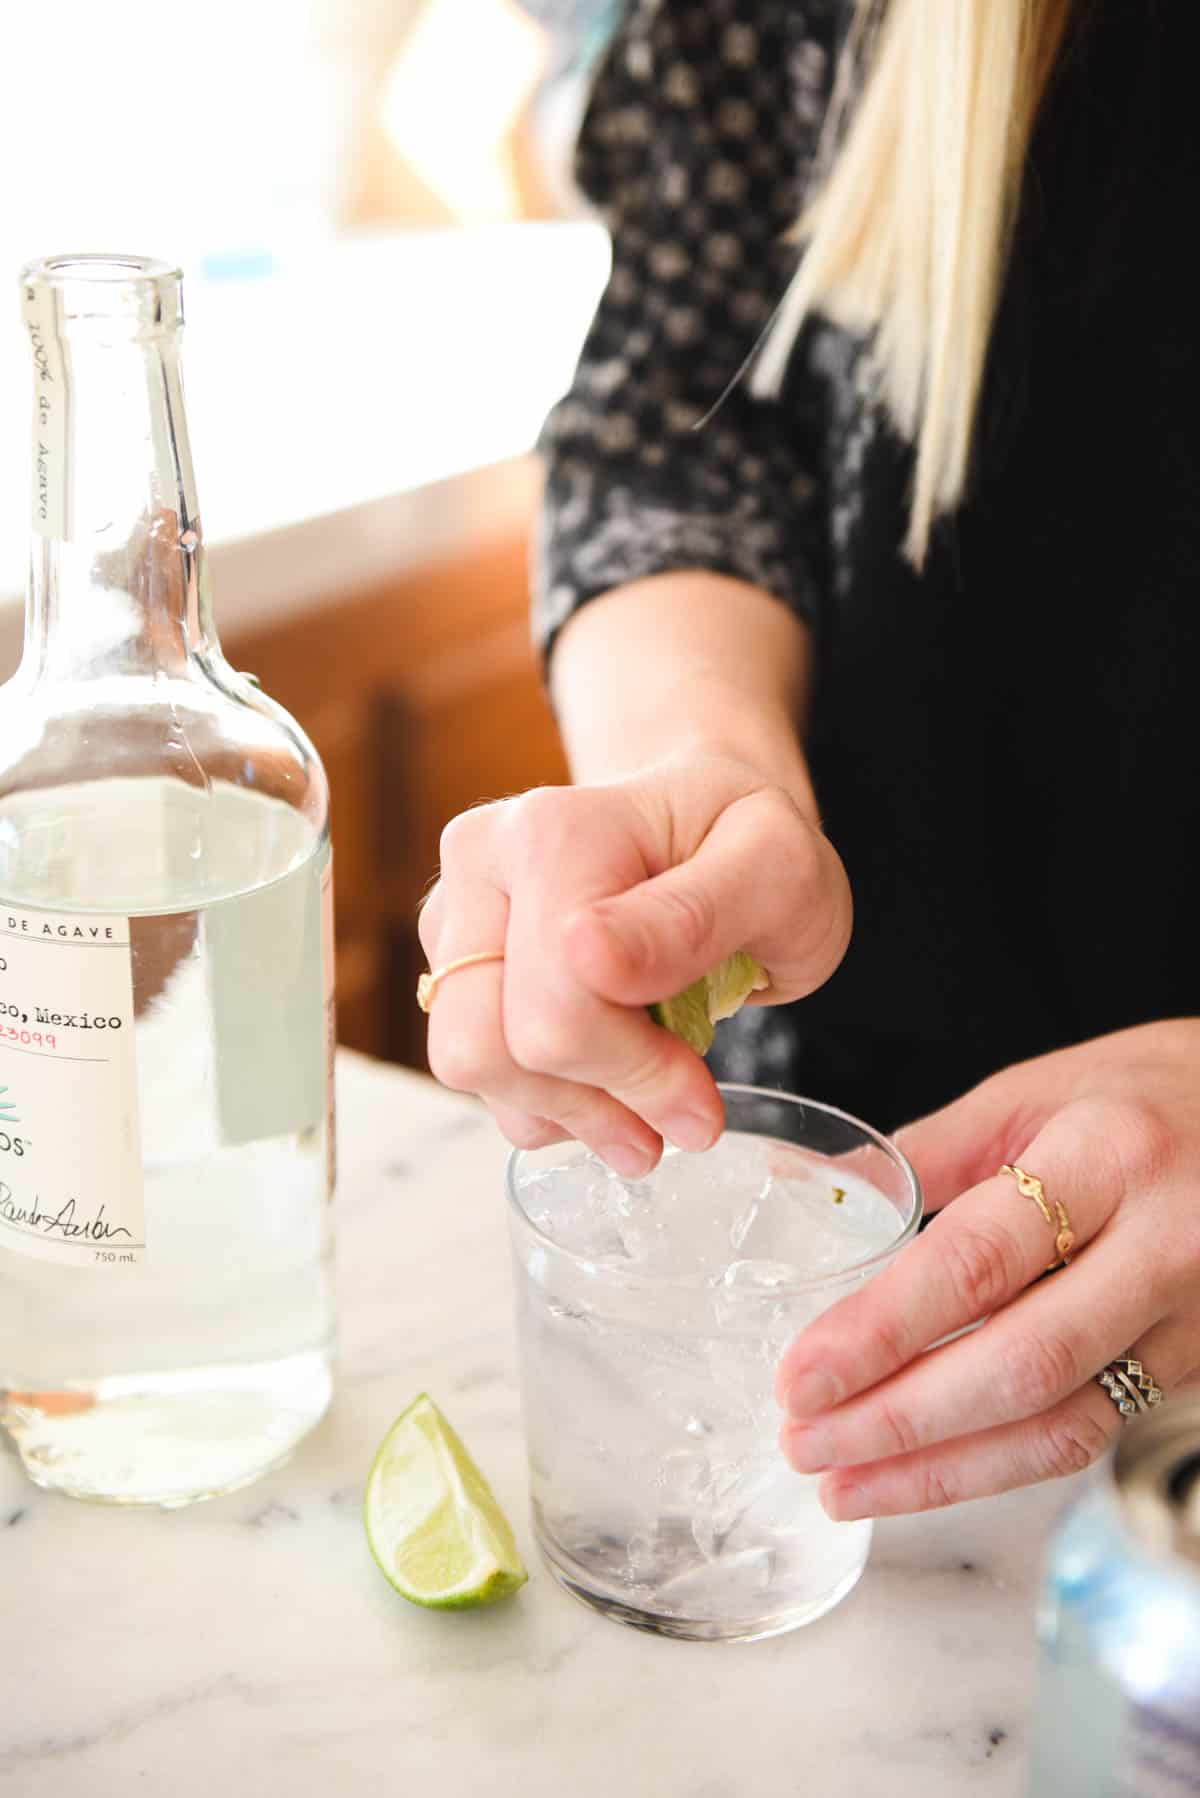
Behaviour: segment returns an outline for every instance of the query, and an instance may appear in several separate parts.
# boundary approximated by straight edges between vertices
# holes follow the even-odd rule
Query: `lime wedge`
[[[654,1003],[648,1008],[655,1021],[672,1032],[700,1054],[706,1053],[713,1041],[715,1022],[735,1014],[752,991],[763,990],[769,986],[768,976],[760,964],[746,952],[739,951],[724,960],[708,973],[671,998]]]
[[[364,1526],[371,1551],[384,1576],[406,1599],[428,1608],[464,1609],[493,1603],[518,1589],[528,1579],[510,1527],[487,1483],[452,1427],[426,1394],[422,1394],[394,1423],[378,1449],[367,1480],[364,1501]]]
[[[711,1045],[714,1034],[713,1022],[709,1015],[706,979],[701,978],[672,998],[652,1004],[649,1008],[653,1020],[679,1037],[699,1054],[703,1055]]]

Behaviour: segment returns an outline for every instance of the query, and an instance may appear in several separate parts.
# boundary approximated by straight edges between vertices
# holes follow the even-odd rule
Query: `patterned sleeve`
[[[812,620],[828,557],[821,392],[790,374],[779,401],[753,401],[741,382],[702,430],[693,429],[741,365],[783,291],[796,257],[785,236],[796,219],[813,162],[833,71],[834,0],[633,0],[597,74],[577,149],[577,176],[613,235],[613,268],[570,391],[551,413],[541,437],[547,483],[535,557],[534,632],[545,654],[566,617],[591,597],[633,579],[672,569],[699,568],[745,578]]]

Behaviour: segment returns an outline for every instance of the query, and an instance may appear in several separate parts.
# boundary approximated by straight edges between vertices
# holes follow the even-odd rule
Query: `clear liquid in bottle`
[[[63,424],[35,430],[34,558],[24,661],[0,695],[0,1420],[35,1482],[84,1498],[176,1505],[239,1486],[284,1458],[322,1416],[332,1392],[332,920],[327,792],[317,756],[293,720],[223,661],[211,626],[177,375],[178,278],[160,265],[64,259],[34,271],[34,358],[72,398]]]

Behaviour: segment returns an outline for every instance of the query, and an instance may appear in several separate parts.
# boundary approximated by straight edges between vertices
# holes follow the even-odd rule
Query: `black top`
[[[580,177],[614,229],[614,272],[570,394],[547,423],[548,490],[537,614],[544,642],[572,608],[626,579],[671,568],[704,566],[754,580],[813,624],[818,682],[808,749],[827,830],[847,864],[857,906],[854,939],[843,965],[820,992],[792,1006],[745,1013],[721,1030],[712,1056],[721,1074],[811,1093],[890,1127],[943,1103],[1004,1063],[1145,1020],[1200,1011],[1200,936],[1189,878],[1200,816],[1197,676],[1200,672],[1200,300],[1193,271],[1200,128],[1194,81],[1200,22],[1191,6],[1090,0],[1074,26],[1039,123],[1007,285],[995,330],[968,499],[937,531],[923,576],[901,561],[911,460],[870,403],[856,346],[822,323],[800,340],[779,402],[756,403],[741,389],[703,432],[689,430],[748,349],[786,281],[792,257],[778,235],[799,212],[845,8],[783,0],[639,0],[602,65],[580,144]]]

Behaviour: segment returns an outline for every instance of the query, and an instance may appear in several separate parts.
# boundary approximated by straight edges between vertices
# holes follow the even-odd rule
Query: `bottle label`
[[[22,287],[22,309],[33,356],[32,503],[32,528],[47,538],[64,539],[68,537],[65,500],[65,470],[67,413],[66,372],[62,346],[54,327],[54,302],[52,292],[43,284],[26,282]]]
[[[330,855],[327,846],[286,877],[211,909],[205,916],[209,993],[214,1041],[220,1045],[214,1075],[219,1135],[223,1146],[236,1147],[269,1138],[321,1132],[329,1100],[326,1049],[326,995],[322,969],[323,896],[322,877]]]
[[[123,917],[0,910],[0,1248],[69,1266],[124,1267],[140,1265],[146,1251],[129,920]]]

